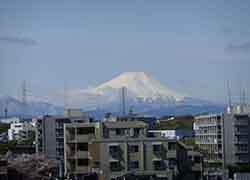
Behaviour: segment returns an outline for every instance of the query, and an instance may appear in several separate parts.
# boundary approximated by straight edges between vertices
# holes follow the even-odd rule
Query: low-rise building
[[[10,124],[13,123],[18,123],[22,121],[22,119],[18,117],[13,117],[9,118],[2,118],[0,121],[2,123]]]
[[[179,140],[193,138],[193,132],[192,130],[178,129],[175,129],[171,130],[150,130],[149,133],[158,133],[159,135],[168,139],[174,139]]]
[[[35,129],[33,126],[33,125],[26,121],[22,121],[20,122],[14,122],[10,124],[10,129],[8,131],[8,138],[9,140],[13,140],[24,141],[30,138],[30,135],[31,137],[33,133],[34,135]]]

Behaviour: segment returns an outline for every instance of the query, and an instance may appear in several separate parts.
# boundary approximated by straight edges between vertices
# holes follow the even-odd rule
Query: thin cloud
[[[18,37],[0,37],[0,41],[6,42],[9,43],[15,43],[24,45],[33,46],[37,45],[38,43],[38,42],[31,38],[25,37],[20,38]]]
[[[240,44],[232,44],[228,45],[227,50],[231,52],[250,52],[250,41]]]

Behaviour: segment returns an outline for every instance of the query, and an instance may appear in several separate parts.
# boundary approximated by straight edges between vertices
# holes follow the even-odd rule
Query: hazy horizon
[[[245,88],[249,103],[250,97],[250,20],[250,2],[222,1],[216,1],[216,3],[196,1],[181,2],[165,1],[88,1],[48,1],[48,0],[36,2],[30,0],[22,1],[0,1],[0,93],[18,97],[21,93],[21,82],[26,79],[29,91],[35,96],[42,97],[63,90],[67,85],[67,89],[83,89],[96,86],[115,77],[121,73],[131,71],[144,71],[174,91],[199,98],[222,102],[227,102],[227,91],[226,84],[229,79],[232,92],[233,102],[239,99],[240,91]]]

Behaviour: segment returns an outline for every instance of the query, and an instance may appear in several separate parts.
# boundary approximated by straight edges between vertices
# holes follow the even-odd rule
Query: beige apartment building
[[[112,180],[125,175],[132,174],[136,176],[158,177],[160,179],[171,179],[184,169],[186,155],[183,147],[174,140],[169,140],[162,137],[147,137],[147,124],[140,121],[122,121],[110,122],[106,121],[101,123],[80,123],[64,124],[64,141],[65,147],[64,151],[65,163],[64,163],[66,175],[74,175],[80,177],[93,172],[97,173],[100,179],[107,180]]]

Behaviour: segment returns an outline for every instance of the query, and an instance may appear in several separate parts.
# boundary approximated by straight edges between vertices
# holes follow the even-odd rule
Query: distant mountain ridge
[[[77,108],[81,108],[85,111],[89,111],[94,115],[98,114],[98,117],[102,117],[105,112],[112,112],[116,114],[120,113],[122,108],[121,105],[121,89],[125,87],[125,101],[127,112],[130,108],[136,113],[147,115],[158,116],[171,114],[172,115],[194,114],[208,112],[219,112],[223,111],[224,105],[219,104],[204,100],[186,96],[180,93],[176,92],[165,86],[150,76],[143,72],[126,72],[96,87],[87,89],[73,90],[61,93],[60,95],[48,97],[50,103],[40,102],[42,101],[31,102],[24,108],[22,103],[16,99],[11,99],[7,100],[10,111],[18,114],[26,110],[25,113],[34,115],[41,114],[59,114],[63,112],[63,108],[60,106],[56,106],[52,104],[63,104],[66,98],[67,103],[67,107]],[[0,108],[4,108],[3,100],[0,97]]]
[[[37,102],[33,101],[26,104],[23,103],[19,100],[13,97],[0,95],[0,117],[4,117],[5,116],[5,112],[4,111],[6,107],[8,111],[7,115],[10,116],[11,116],[32,117],[42,115],[61,115],[63,112],[63,108],[59,106],[56,106],[52,104],[45,102],[40,102],[42,101]]]

